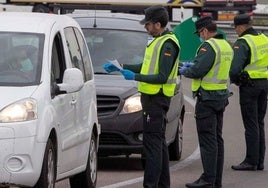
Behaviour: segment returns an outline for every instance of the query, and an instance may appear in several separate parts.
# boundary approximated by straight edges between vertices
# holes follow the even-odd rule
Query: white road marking
[[[195,161],[199,159],[200,159],[200,152],[199,145],[192,154],[188,157],[182,161],[181,161],[170,167],[170,171],[172,172],[183,168],[189,165]]]
[[[183,168],[189,165],[200,158],[200,152],[199,145],[192,154],[188,157],[182,161],[181,161],[170,167],[170,171],[172,172]],[[143,177],[140,177],[132,179],[117,183],[102,187],[100,188],[118,188],[133,184],[138,183],[143,181]],[[188,102],[193,106],[195,105],[195,100],[189,97],[184,95],[184,99]]]
[[[184,98],[188,103],[189,101],[190,105],[192,105],[194,108],[196,101],[195,100],[185,95],[184,94]]]

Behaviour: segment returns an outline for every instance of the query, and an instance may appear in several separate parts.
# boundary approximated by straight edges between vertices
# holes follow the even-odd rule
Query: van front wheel
[[[56,151],[52,141],[49,138],[46,146],[46,150],[45,150],[43,162],[41,174],[38,181],[34,187],[37,188],[53,188],[55,187],[56,171]]]
[[[174,142],[169,145],[169,157],[171,161],[176,161],[180,160],[182,154],[182,150],[183,134],[183,125],[181,119],[179,119],[178,122],[178,126],[177,131],[176,133]]]
[[[69,180],[71,188],[76,188],[80,187],[87,188],[94,188],[96,187],[97,177],[97,146],[96,139],[94,134],[92,134],[91,140],[90,142],[89,153],[86,170],[74,176],[69,178]]]

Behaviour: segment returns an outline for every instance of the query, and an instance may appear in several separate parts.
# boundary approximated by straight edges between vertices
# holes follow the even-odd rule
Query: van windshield
[[[0,32],[0,86],[24,86],[35,85],[39,84],[41,75],[42,58],[43,54],[44,38],[43,34],[24,33],[12,32]]]
[[[147,32],[131,31],[124,30],[106,29],[82,29],[85,36],[88,47],[90,52],[95,73],[100,73],[105,71],[101,66],[109,60],[117,59],[119,63],[126,64],[137,64],[142,63],[143,58],[148,36]]]

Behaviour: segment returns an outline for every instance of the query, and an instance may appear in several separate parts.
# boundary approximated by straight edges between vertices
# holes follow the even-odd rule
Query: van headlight
[[[0,122],[3,123],[19,122],[32,120],[37,119],[37,108],[36,101],[33,99],[23,99],[25,100],[17,101],[17,102],[3,108],[0,112]]]
[[[121,112],[121,114],[132,113],[142,110],[142,108],[140,100],[140,94],[135,94],[137,95],[134,95],[130,97],[127,99],[126,99],[125,103]]]

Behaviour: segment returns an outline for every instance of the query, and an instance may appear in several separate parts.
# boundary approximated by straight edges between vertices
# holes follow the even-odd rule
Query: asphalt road
[[[231,84],[230,89],[234,94],[229,101],[230,103],[226,109],[224,120],[223,134],[225,142],[225,159],[223,179],[223,188],[268,188],[268,158],[266,154],[265,168],[264,171],[246,172],[232,171],[231,165],[240,163],[244,159],[245,153],[245,148],[244,131],[241,118],[238,96],[238,88]],[[184,127],[184,135],[182,159],[178,162],[170,162],[171,176],[171,188],[181,188],[185,187],[185,183],[191,182],[197,179],[202,172],[199,150],[194,117],[194,102],[191,96],[189,79],[183,78],[185,98],[186,100],[186,113]],[[142,188],[143,172],[139,156],[132,156],[129,158],[123,157],[105,158],[99,159],[99,163],[97,187],[100,188],[117,188],[121,187],[126,188]],[[68,180],[65,180],[57,183],[56,188],[69,188]],[[268,127],[268,116],[266,113],[266,134]],[[266,143],[268,146],[268,137],[266,137]]]

